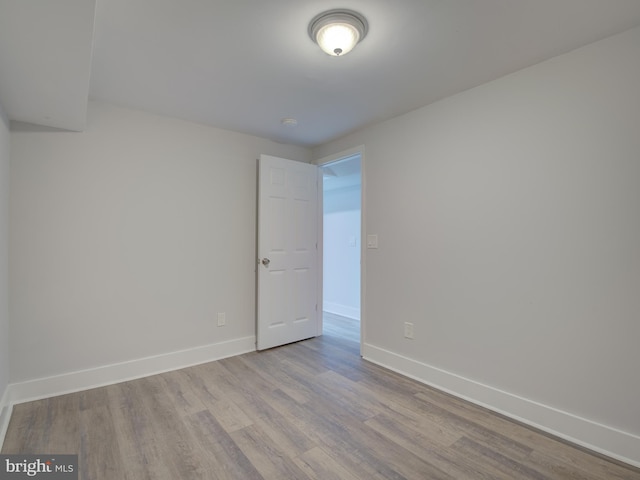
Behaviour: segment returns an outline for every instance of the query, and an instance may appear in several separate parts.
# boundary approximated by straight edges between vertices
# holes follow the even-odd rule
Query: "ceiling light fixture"
[[[368,24],[365,18],[360,14],[351,10],[339,9],[334,9],[322,13],[313,18],[309,25],[308,30],[309,35],[313,41],[317,43],[323,51],[333,56],[340,56],[344,55],[353,49],[357,43],[365,37],[368,31]]]

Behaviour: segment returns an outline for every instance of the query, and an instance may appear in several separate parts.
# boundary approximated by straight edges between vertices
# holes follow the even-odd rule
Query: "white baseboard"
[[[324,301],[323,304],[323,311],[334,314],[349,318],[360,320],[360,309],[355,307],[348,306],[332,302]]]
[[[527,399],[402,356],[370,344],[363,344],[361,350],[363,358],[374,363],[461,398],[571,442],[634,466],[640,468],[640,436],[636,435]]]
[[[25,402],[89,389],[135,379],[217,360],[249,352],[255,351],[255,336],[251,336],[223,342],[120,363],[22,382],[10,384],[7,389],[8,404],[12,405]]]
[[[8,427],[11,415],[12,409],[12,405],[9,401],[9,388],[7,387],[4,392],[0,400],[0,448],[1,450]]]

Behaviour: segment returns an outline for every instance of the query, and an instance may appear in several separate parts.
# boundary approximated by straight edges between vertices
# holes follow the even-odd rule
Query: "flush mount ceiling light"
[[[365,18],[358,13],[350,10],[340,9],[325,11],[313,18],[309,25],[308,32],[312,40],[318,44],[323,51],[333,56],[340,56],[344,55],[353,49],[357,43],[363,39],[366,35],[368,30],[368,24]]]

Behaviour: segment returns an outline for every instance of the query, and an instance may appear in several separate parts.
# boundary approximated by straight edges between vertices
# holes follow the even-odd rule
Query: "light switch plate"
[[[367,235],[367,248],[372,249],[377,249],[378,247],[378,238],[377,234],[371,234]]]

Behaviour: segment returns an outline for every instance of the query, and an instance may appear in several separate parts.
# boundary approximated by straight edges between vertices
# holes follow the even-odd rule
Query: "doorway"
[[[323,288],[323,333],[358,343],[361,341],[361,260],[362,204],[362,154],[358,152],[321,164],[322,181],[323,243]]]

